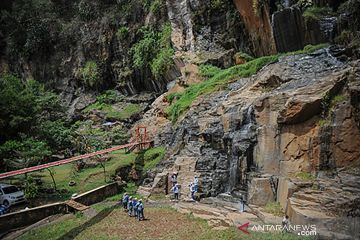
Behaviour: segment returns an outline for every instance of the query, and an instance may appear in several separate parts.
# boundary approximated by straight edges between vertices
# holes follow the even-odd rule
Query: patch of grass
[[[93,87],[97,85],[100,81],[99,70],[96,62],[94,61],[88,61],[83,68],[80,69],[81,77],[82,79],[88,86]]]
[[[167,94],[165,97],[167,101],[171,103],[175,100],[179,99],[178,98],[182,96],[182,92],[174,92]]]
[[[207,64],[205,65],[203,64],[199,66],[199,72],[200,76],[204,77],[205,78],[209,78],[213,77],[221,71],[221,69],[217,67],[212,65],[207,65]]]
[[[120,27],[117,31],[116,34],[116,35],[120,40],[124,40],[128,37],[129,33],[129,28],[125,26]]]
[[[328,125],[329,122],[328,121],[324,119],[320,119],[319,122],[318,121],[320,127],[324,127],[324,126]]]
[[[235,78],[248,77],[254,74],[261,68],[267,64],[276,61],[278,58],[278,56],[265,56],[267,57],[262,57],[249,62],[242,65],[235,66],[221,71],[212,77],[208,80],[197,84],[192,85],[185,90],[181,95],[177,101],[170,106],[167,110],[167,112],[173,122],[177,120],[179,116],[187,110],[195,99],[201,95],[211,93],[217,91],[221,87],[233,81]]]
[[[145,151],[144,156],[144,164],[143,171],[147,171],[154,168],[163,158],[165,154],[165,147],[155,147],[157,148],[152,148]]]
[[[269,204],[268,202],[264,208],[265,212],[267,212],[276,216],[282,216],[284,215],[284,211],[283,213],[281,206],[279,202],[269,202]]]
[[[64,189],[68,191],[68,192],[59,196],[59,200],[63,200],[68,198],[74,193],[82,193],[96,188],[105,184],[104,179],[103,170],[100,165],[92,168],[85,168],[78,172],[74,174],[74,164],[67,164],[55,167],[54,168],[56,173],[54,177],[57,185],[58,189]],[[114,174],[116,169],[120,167],[130,165],[134,163],[136,157],[136,153],[125,154],[122,149],[111,153],[110,155],[111,159],[105,163],[107,179],[110,179],[110,176]],[[40,175],[44,186],[52,186],[52,180],[50,176],[47,171],[43,171]],[[76,182],[76,186],[69,186],[68,184],[71,179]],[[33,173],[37,176],[39,176],[39,173]]]
[[[331,10],[329,7],[319,7],[313,6],[308,8],[304,11],[303,16],[306,19],[313,19],[318,20],[322,17],[325,16],[330,15],[332,11]]]
[[[77,214],[78,215],[74,215],[69,219],[64,220],[52,223],[43,227],[36,228],[32,230],[31,230],[19,238],[21,240],[37,240],[54,239],[55,236],[59,237],[70,231],[70,230],[75,228],[78,227],[86,222],[86,218],[84,216]]]
[[[252,232],[248,235],[242,232],[235,227],[231,227],[225,230],[214,230],[208,225],[206,220],[194,217],[193,215],[189,215],[182,214],[169,207],[148,207],[145,203],[145,216],[149,221],[138,222],[133,219],[128,217],[126,213],[120,208],[113,209],[112,212],[100,221],[83,229],[75,239],[145,239],[163,239],[167,240],[174,239],[189,239],[212,240],[222,239],[225,240],[245,239],[252,240],[297,240],[312,239],[287,233],[274,233]],[[83,224],[88,220],[83,216],[74,216],[69,219],[63,219],[45,226],[34,229],[24,235],[19,239],[26,240],[31,240],[54,239],[54,236],[60,237],[75,228]],[[99,211],[107,208],[99,205]],[[129,229],[135,229],[135,231],[129,231]]]
[[[142,109],[140,105],[131,103],[127,104],[122,110],[116,110],[112,105],[105,103],[96,102],[96,103],[90,105],[83,110],[84,113],[88,113],[94,110],[97,110],[105,113],[106,117],[106,118],[114,120],[124,120],[129,118],[135,114],[139,113]]]
[[[111,108],[111,110],[106,113],[107,118],[117,120],[124,120],[129,118],[135,114],[139,113],[142,109],[140,105],[139,104],[135,104],[132,103],[128,104],[127,105],[123,110],[119,111],[118,111],[113,108]]]
[[[316,179],[317,178],[310,173],[306,172],[299,172],[294,175],[297,178],[307,181],[312,181]]]
[[[320,44],[315,46],[309,45],[302,50],[287,53],[261,57],[248,62],[244,64],[231,67],[227,69],[222,70],[217,73],[212,77],[206,81],[196,84],[194,84],[186,88],[184,92],[173,95],[179,99],[173,103],[167,108],[167,113],[171,120],[174,122],[189,108],[194,100],[198,97],[202,95],[209,94],[218,90],[222,87],[234,81],[239,78],[248,77],[254,74],[266,65],[277,61],[280,57],[285,56],[303,54],[311,53],[317,50],[328,46],[328,44]]]
[[[336,95],[333,99],[331,103],[331,107],[332,106],[338,105],[337,104],[342,102],[345,101],[346,97],[345,99],[345,96],[341,95]]]
[[[246,53],[241,52],[237,52],[235,55],[236,58],[240,58],[245,60],[246,62],[250,61],[254,59],[253,57]]]

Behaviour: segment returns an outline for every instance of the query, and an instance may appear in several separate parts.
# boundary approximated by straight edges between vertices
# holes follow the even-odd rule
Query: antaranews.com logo
[[[259,225],[261,224],[254,225],[250,227],[250,223],[248,222],[238,227],[238,229],[247,234],[250,234],[249,230],[253,231],[270,232],[294,232],[301,236],[313,236],[317,235],[316,225],[285,225],[287,226],[279,225],[271,225],[267,224]]]

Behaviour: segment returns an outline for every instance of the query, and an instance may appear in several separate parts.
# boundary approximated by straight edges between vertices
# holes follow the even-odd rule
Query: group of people
[[[144,206],[143,201],[141,198],[138,202],[137,198],[134,198],[127,193],[126,192],[123,196],[122,201],[123,207],[130,217],[135,217],[136,220],[136,217],[139,221],[144,220],[145,220],[144,213]]]
[[[176,200],[179,200],[180,186],[181,185],[177,183],[177,174],[178,173],[174,172],[171,177],[172,186],[171,191],[173,192],[175,201]],[[194,179],[194,181],[190,183],[189,187],[191,195],[191,199],[195,201],[195,193],[198,192],[198,187],[199,181],[197,176],[195,176]]]

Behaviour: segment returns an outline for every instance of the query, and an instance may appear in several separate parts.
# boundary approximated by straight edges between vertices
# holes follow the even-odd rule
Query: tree
[[[54,176],[56,173],[55,168],[47,168],[48,171],[51,177],[53,182],[54,190],[57,191],[57,187],[56,182]]]

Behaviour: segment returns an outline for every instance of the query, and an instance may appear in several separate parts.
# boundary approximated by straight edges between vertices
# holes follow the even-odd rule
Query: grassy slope
[[[175,122],[181,114],[183,114],[191,105],[195,99],[202,95],[208,94],[216,91],[239,78],[248,77],[254,74],[267,64],[277,61],[280,57],[288,55],[293,55],[309,53],[313,52],[318,49],[323,48],[328,45],[324,44],[314,46],[307,46],[302,50],[294,52],[283,54],[279,54],[271,56],[266,56],[255,59],[241,65],[237,65],[217,72],[212,69],[212,77],[207,80],[197,84],[194,84],[186,88],[184,92],[174,94],[169,97],[171,99],[175,97],[178,99],[171,104],[167,111],[172,121]]]
[[[85,192],[105,184],[103,172],[103,169],[99,166],[92,168],[86,168],[82,170],[74,175],[73,172],[74,164],[68,164],[55,167],[55,178],[58,189],[64,189],[68,190],[68,193],[61,196],[61,198],[65,198],[69,197],[72,193],[80,193]],[[115,151],[110,154],[111,160],[107,161],[105,165],[106,169],[107,180],[109,180],[109,176],[115,173],[116,169],[122,166],[126,166],[134,163],[137,154],[133,153],[125,154],[123,150],[118,150],[120,151]],[[46,170],[42,172],[33,174],[41,177],[43,181],[46,186],[52,186],[52,180],[50,176]],[[67,186],[70,180],[74,180],[77,184],[74,186]]]
[[[116,110],[113,106],[109,104],[97,102],[93,104],[84,109],[85,114],[86,113],[96,110],[103,112],[104,112],[107,118],[117,120],[124,120],[129,118],[135,114],[141,112],[142,108],[139,104],[128,103],[121,111]]]
[[[144,166],[143,171],[147,171],[155,167],[163,158],[165,154],[165,147],[157,147],[147,150],[144,154]]]
[[[80,240],[85,239],[151,239],[198,239],[202,240],[223,239],[275,240],[303,240],[308,238],[301,238],[295,235],[287,234],[263,233],[253,232],[249,235],[243,233],[235,228],[220,231],[212,230],[207,224],[205,220],[195,218],[191,215],[180,214],[171,208],[167,207],[145,207],[145,217],[150,220],[140,222],[130,217],[120,208],[112,209],[108,207],[103,202],[94,206],[97,211],[105,214],[106,216],[93,224],[89,224],[85,227],[82,227],[88,220],[83,216],[79,214],[73,216],[69,219],[60,221],[31,231],[21,237],[22,240],[30,240],[55,239],[76,228],[80,230],[75,238]]]

